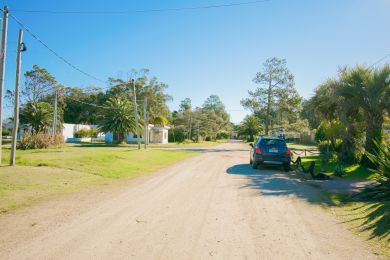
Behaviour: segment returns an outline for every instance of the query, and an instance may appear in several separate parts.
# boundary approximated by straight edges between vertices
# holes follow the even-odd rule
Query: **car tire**
[[[291,169],[290,165],[284,165],[283,167],[285,172],[289,172]]]
[[[253,162],[251,163],[252,169],[258,169],[258,167],[257,163]]]

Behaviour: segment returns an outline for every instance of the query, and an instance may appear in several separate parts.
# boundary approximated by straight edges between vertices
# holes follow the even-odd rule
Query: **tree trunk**
[[[265,130],[265,134],[268,135],[269,133],[270,114],[271,98],[272,85],[272,81],[270,78],[268,90],[267,107],[266,121]]]
[[[120,144],[124,143],[124,133],[118,133],[118,143]]]

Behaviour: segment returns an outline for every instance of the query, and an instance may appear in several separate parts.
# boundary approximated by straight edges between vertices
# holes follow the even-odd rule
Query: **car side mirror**
[[[249,146],[251,146],[253,148],[254,147],[253,143],[250,143]]]

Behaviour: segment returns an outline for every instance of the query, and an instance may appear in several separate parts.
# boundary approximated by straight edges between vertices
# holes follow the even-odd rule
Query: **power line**
[[[389,57],[390,57],[390,53],[386,55],[381,58],[371,65],[369,68],[372,69],[378,64]]]
[[[82,11],[72,10],[68,11],[50,10],[28,10],[18,9],[12,10],[13,12],[34,13],[60,14],[87,14],[91,15],[108,14],[113,14],[113,15],[117,14],[140,13],[163,12],[186,11],[196,10],[221,8],[234,7],[248,5],[252,5],[267,2],[272,0],[259,0],[255,1],[239,2],[234,3],[222,4],[210,5],[200,6],[172,8],[152,9],[130,10],[118,11],[120,10],[108,11]]]
[[[90,78],[105,84],[106,82],[86,72],[70,62],[57,52],[50,47],[39,37],[34,33],[18,19],[13,15],[10,12],[9,15],[15,22],[19,24],[21,28],[25,30],[28,33],[36,40],[58,58],[64,62],[66,64],[77,71]]]
[[[104,106],[98,105],[91,103],[86,102],[72,98],[68,95],[67,96],[66,94],[65,99],[70,99],[77,102],[87,105],[93,106],[98,108],[109,109],[116,109],[116,108]]]

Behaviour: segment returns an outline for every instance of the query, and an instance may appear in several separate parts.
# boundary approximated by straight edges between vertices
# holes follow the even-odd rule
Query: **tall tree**
[[[258,115],[260,111],[264,111],[265,121],[265,133],[268,134],[272,123],[272,116],[277,118],[277,112],[281,113],[279,117],[287,112],[293,112],[295,109],[299,114],[300,110],[296,107],[300,104],[300,98],[295,88],[294,77],[286,66],[286,60],[275,57],[267,59],[263,65],[262,71],[257,73],[253,81],[260,86],[253,91],[248,91],[249,95],[249,98],[243,99],[240,103],[245,107],[250,109]]]
[[[62,98],[59,99],[60,103],[64,102],[64,122],[68,123],[81,124],[98,124],[98,116],[107,98],[103,92],[100,88],[92,87],[88,87],[84,89],[79,88],[75,87],[65,87],[63,93]]]
[[[192,104],[192,102],[190,98],[185,98],[185,99],[181,101],[179,108],[180,113],[181,112],[185,111],[193,109],[192,108],[191,102]]]
[[[54,77],[44,68],[42,68],[37,65],[33,65],[32,70],[26,71],[24,75],[25,79],[25,84],[21,91],[21,103],[31,102],[35,103],[39,101],[44,97],[53,93],[55,87],[57,83]]]

